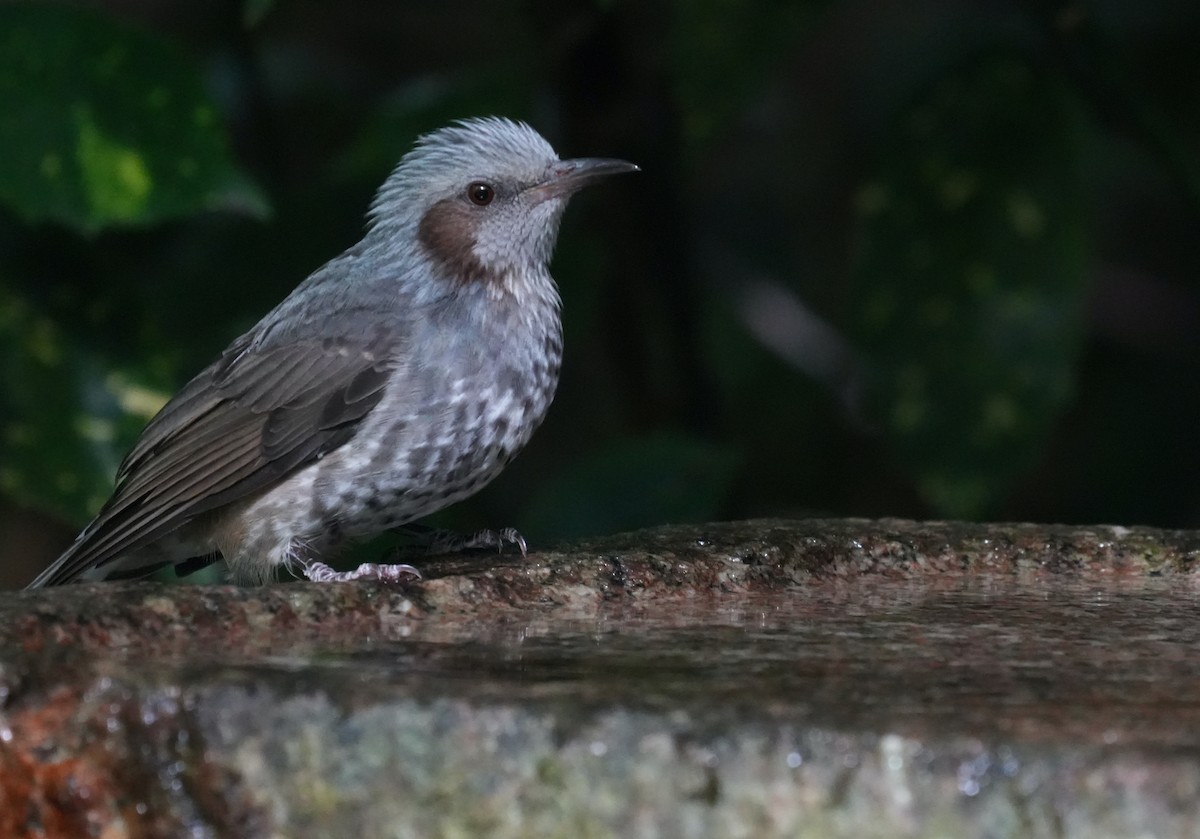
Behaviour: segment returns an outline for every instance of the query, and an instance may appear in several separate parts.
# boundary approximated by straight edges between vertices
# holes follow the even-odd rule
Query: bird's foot
[[[471,549],[486,548],[503,552],[506,545],[516,545],[523,556],[527,556],[527,546],[524,538],[515,528],[505,528],[500,530],[485,529],[468,536],[446,531],[434,531],[429,542],[429,552],[434,553],[451,553]]]
[[[417,568],[407,564],[394,564],[364,563],[352,571],[339,572],[324,562],[314,560],[305,564],[302,569],[303,575],[312,582],[340,582],[358,580],[374,580],[385,583],[406,583],[421,579],[422,575]]]

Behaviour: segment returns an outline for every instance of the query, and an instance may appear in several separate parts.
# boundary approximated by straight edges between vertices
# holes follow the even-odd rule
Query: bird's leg
[[[393,564],[363,563],[354,571],[339,572],[320,560],[311,559],[301,562],[301,571],[306,578],[314,582],[338,582],[358,580],[375,580],[386,583],[406,583],[421,579],[421,574],[417,568],[407,564]]]

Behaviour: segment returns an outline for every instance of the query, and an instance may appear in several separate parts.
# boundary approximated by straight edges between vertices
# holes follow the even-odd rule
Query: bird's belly
[[[554,382],[540,381],[519,389],[454,382],[443,399],[426,401],[422,411],[380,411],[380,426],[371,433],[362,433],[319,466],[314,488],[319,495],[334,499],[322,517],[346,538],[369,535],[422,517],[473,494],[497,476],[524,445],[541,422],[552,399]],[[359,437],[373,441],[368,445],[357,445]]]

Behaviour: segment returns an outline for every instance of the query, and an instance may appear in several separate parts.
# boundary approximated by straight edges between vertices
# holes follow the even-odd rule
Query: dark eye
[[[479,206],[485,206],[491,203],[495,196],[494,189],[486,183],[480,182],[472,182],[467,189],[467,196],[473,203]]]

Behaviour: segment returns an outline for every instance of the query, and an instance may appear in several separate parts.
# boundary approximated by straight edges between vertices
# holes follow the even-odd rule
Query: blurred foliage
[[[661,434],[639,439],[618,439],[572,464],[571,470],[546,480],[532,495],[521,525],[548,537],[568,538],[582,534],[620,532],[672,521],[707,520],[718,515],[738,461],[735,456],[722,447],[682,436]]]
[[[264,214],[264,199],[231,161],[217,114],[194,67],[167,43],[78,8],[16,3],[0,5],[0,147],[0,200],[28,222],[55,220],[87,233],[117,224],[149,224],[207,209],[226,209]]]
[[[746,103],[783,71],[797,36],[827,2],[795,2],[791,0],[771,0],[758,4],[751,14],[744,4],[727,0],[684,0],[675,4],[671,43],[674,89],[685,120],[682,133],[686,141],[685,151],[697,155],[739,119]]]
[[[888,133],[877,171],[858,193],[861,224],[854,304],[859,319],[858,344],[868,360],[871,413],[930,503],[943,515],[972,518],[986,514],[1032,464],[1072,395],[1087,287],[1085,232],[1078,154],[1079,112],[1059,77],[1038,72],[1020,57],[987,55],[974,65],[948,76],[898,115]]]
[[[113,226],[152,224],[214,208],[264,214],[265,200],[234,165],[214,106],[195,67],[162,39],[116,24],[107,17],[77,8],[20,4],[0,5],[0,147],[0,201],[26,222],[56,221],[88,236]],[[53,317],[56,286],[0,272],[0,358],[4,387],[0,402],[9,421],[0,429],[0,489],[29,504],[82,522],[106,499],[118,462],[144,424],[166,400],[177,374],[151,352],[136,361],[118,361],[104,353],[96,333],[123,325],[103,298]]]
[[[1194,245],[1200,220],[1200,6],[1180,0],[1044,4],[1007,0],[982,6],[946,0],[638,3],[534,0],[517,8],[459,0],[445,4],[194,3],[0,6],[0,493],[79,525],[104,497],[119,459],[156,405],[317,266],[356,241],[371,194],[417,135],[463,115],[501,113],[531,121],[565,154],[626,156],[644,173],[580,197],[567,215],[554,265],[565,303],[566,359],[558,400],[531,446],[488,491],[435,517],[441,527],[518,526],[533,541],[669,521],[770,514],[963,516],[1200,525],[1200,388],[1200,255]]]
[[[0,368],[5,386],[0,401],[7,419],[0,444],[0,489],[23,503],[50,511],[72,521],[84,521],[107,499],[117,465],[144,424],[162,407],[171,392],[163,387],[165,377],[146,365],[120,365],[82,344],[55,321],[31,307],[28,299],[0,285]]]

